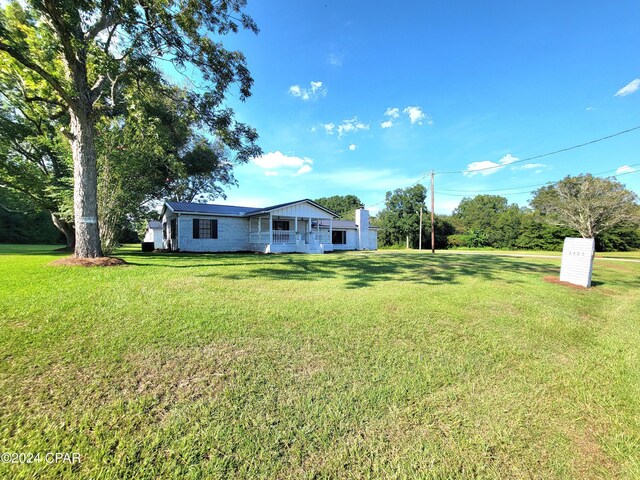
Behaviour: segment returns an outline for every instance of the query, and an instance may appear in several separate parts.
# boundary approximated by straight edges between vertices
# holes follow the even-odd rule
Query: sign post
[[[566,282],[582,286],[588,288],[591,286],[591,280],[595,250],[595,242],[593,238],[565,238],[562,255],[560,277],[560,281]]]

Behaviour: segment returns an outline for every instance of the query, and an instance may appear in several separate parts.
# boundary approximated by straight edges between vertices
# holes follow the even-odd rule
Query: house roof
[[[243,216],[248,212],[255,209],[255,207],[249,207],[225,205],[184,202],[168,201],[164,203],[174,212],[187,213],[197,213],[223,215],[234,216]]]
[[[180,213],[194,213],[218,215],[231,216],[251,216],[259,214],[268,213],[277,209],[296,204],[306,202],[326,212],[335,217],[339,216],[335,212],[320,205],[309,199],[304,199],[295,201],[279,204],[263,208],[237,206],[213,204],[169,201],[165,202],[165,206],[168,206],[172,211]]]
[[[148,220],[148,228],[150,229],[159,228],[157,229],[162,228],[162,224],[160,221],[156,220]]]

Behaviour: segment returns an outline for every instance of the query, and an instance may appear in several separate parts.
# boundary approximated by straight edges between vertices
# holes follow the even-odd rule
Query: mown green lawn
[[[0,478],[640,478],[640,263],[596,261],[593,289],[581,290],[543,281],[544,276],[558,276],[560,259],[520,258],[389,252],[268,256],[245,254],[205,255],[140,254],[130,249],[117,253],[131,265],[105,268],[52,267],[47,264],[59,256],[49,247],[0,246],[0,452],[80,452],[81,463],[0,464]]]

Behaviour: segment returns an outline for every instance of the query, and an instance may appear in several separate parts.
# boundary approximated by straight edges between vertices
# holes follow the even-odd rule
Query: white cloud
[[[624,96],[629,95],[634,93],[640,89],[640,78],[636,78],[629,83],[625,86],[618,90],[615,94],[615,96]]]
[[[296,97],[298,97],[302,96],[302,90],[300,86],[298,85],[293,85],[289,87],[289,93],[292,95]]]
[[[631,173],[636,171],[639,169],[631,167],[627,165],[625,165],[616,169],[616,174],[629,173]]]
[[[390,117],[389,119],[381,123],[380,126],[382,129],[391,128],[394,124],[394,120],[398,118],[400,114],[400,112],[399,108],[395,107],[388,107],[384,113],[384,116]]]
[[[484,176],[490,175],[500,170],[506,166],[518,160],[518,158],[510,154],[507,154],[501,158],[498,162],[487,161],[483,161],[470,163],[467,167],[467,171],[463,172],[465,176],[473,176],[477,174],[480,174]]]
[[[400,113],[399,108],[395,107],[388,107],[384,114],[386,116],[392,117],[390,118],[395,119],[399,117]]]
[[[308,88],[304,88],[298,85],[293,85],[289,87],[289,94],[295,97],[300,98],[304,101],[314,100],[318,98],[326,96],[327,92],[327,88],[323,86],[323,82],[319,81],[311,81]]]
[[[312,170],[313,160],[307,157],[289,156],[284,154],[279,151],[270,152],[258,157],[253,158],[251,162],[261,168],[265,169],[264,174],[268,176],[276,176],[280,174],[277,170],[283,170],[287,173],[294,175],[299,175],[310,172]],[[291,170],[297,170],[294,172]]]
[[[306,173],[310,172],[312,169],[311,165],[309,164],[305,164],[301,166],[294,175],[297,176]]]
[[[335,67],[339,67],[343,65],[343,61],[344,57],[343,55],[331,53],[328,57],[327,62],[330,65]]]
[[[343,135],[361,130],[368,130],[370,125],[360,122],[356,116],[351,119],[345,120],[340,124],[336,126],[336,125],[332,123],[322,124],[327,134],[333,135],[336,130],[338,133],[338,137],[342,137]]]
[[[403,110],[409,117],[411,124],[415,124],[422,125],[425,120],[429,126],[433,124],[431,117],[425,114],[420,107],[416,106],[408,106]]]
[[[328,134],[332,135],[334,131],[335,125],[332,123],[328,123],[322,125],[326,132]]]
[[[355,151],[356,149],[356,145],[354,144],[350,144],[348,147],[349,150],[351,151]]]
[[[533,169],[545,167],[547,166],[545,164],[537,163],[527,163],[529,164],[525,164],[518,167],[512,167],[512,170],[525,169]]]

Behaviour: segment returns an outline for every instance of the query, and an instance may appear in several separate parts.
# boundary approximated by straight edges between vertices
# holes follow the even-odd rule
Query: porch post
[[[272,244],[273,242],[273,227],[272,214],[270,211],[269,216],[269,243]]]
[[[332,243],[332,223],[333,219],[331,216],[330,220],[329,231],[329,243]]]
[[[298,218],[299,217],[295,216],[294,223],[294,242],[297,244],[298,225]]]
[[[257,243],[261,243],[262,240],[261,235],[261,217],[258,217],[258,226],[257,233],[258,237]]]

